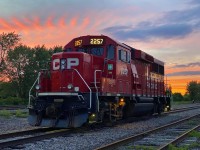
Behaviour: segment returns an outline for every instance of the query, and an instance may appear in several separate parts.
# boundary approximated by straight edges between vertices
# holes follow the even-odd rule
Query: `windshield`
[[[86,48],[78,48],[77,51],[79,52],[83,52],[88,53],[88,49]]]
[[[99,47],[100,48],[93,48],[90,50],[91,54],[99,56],[102,56],[103,54],[103,48]]]
[[[73,50],[71,48],[68,48],[64,49],[64,52],[71,52]]]
[[[103,56],[104,52],[104,48],[100,47],[95,47],[91,48],[79,48],[75,51],[82,52],[83,52],[98,56]]]

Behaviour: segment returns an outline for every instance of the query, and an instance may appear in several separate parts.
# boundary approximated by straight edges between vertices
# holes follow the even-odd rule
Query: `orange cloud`
[[[171,85],[172,87],[173,94],[174,92],[178,92],[183,94],[183,95],[187,92],[186,89],[188,83],[192,81],[196,81],[200,82],[200,76],[196,75],[180,75],[178,76],[168,76],[167,79],[167,83]],[[199,71],[200,69],[200,67],[198,66],[189,66],[185,65],[188,67],[176,67],[173,65],[171,66],[167,66],[166,69],[165,74],[172,74],[178,72],[184,72],[182,73],[189,71],[187,72],[192,71]]]
[[[88,17],[84,18],[84,19],[76,17],[73,17],[69,20],[68,21],[66,15],[64,15],[59,18],[58,19],[53,16],[49,16],[45,21],[42,21],[40,17],[35,16],[30,18],[27,17],[18,19],[19,18],[14,18],[9,22],[3,19],[0,20],[0,23],[3,28],[0,28],[0,32],[12,32],[14,31],[22,36],[22,42],[27,45],[33,47],[36,45],[45,45],[48,47],[52,47],[56,45],[61,45],[63,46],[68,42],[75,37],[86,34],[88,31],[92,33],[95,33],[91,30],[92,29],[88,27],[90,23],[90,18]]]
[[[0,23],[1,29],[0,27],[0,32],[14,32],[12,31],[21,32],[27,31],[31,32],[34,30],[38,30],[43,29],[48,30],[49,28],[56,27],[66,27],[66,17],[64,16],[59,18],[56,24],[55,21],[54,23],[55,19],[54,16],[49,16],[43,24],[41,18],[35,16],[31,18],[33,19],[27,18],[29,17],[24,18],[20,18],[20,19],[13,17],[9,22],[2,18],[0,18]],[[78,26],[77,25],[78,18],[74,17],[69,21],[71,26],[72,27]],[[85,18],[83,21],[83,25],[84,27],[88,25],[89,21],[89,18]]]
[[[12,21],[14,23],[13,27],[15,27],[17,29],[22,30],[23,28],[23,30],[27,28],[28,26],[23,23],[16,18],[13,18]]]

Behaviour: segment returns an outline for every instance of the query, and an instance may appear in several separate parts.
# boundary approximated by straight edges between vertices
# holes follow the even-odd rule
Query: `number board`
[[[76,48],[76,46],[81,46],[82,44],[82,40],[76,40],[74,44]]]
[[[104,40],[101,38],[91,38],[90,40],[90,44],[93,45],[102,45]]]

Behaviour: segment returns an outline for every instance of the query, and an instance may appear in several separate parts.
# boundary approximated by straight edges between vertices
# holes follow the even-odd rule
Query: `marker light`
[[[122,98],[121,97],[120,102],[124,102],[124,99]]]
[[[74,87],[74,91],[77,92],[79,91],[79,87]]]
[[[70,84],[66,87],[70,90],[74,87],[72,86],[74,85]]]
[[[38,83],[35,87],[36,90],[39,90],[40,89],[40,85]]]

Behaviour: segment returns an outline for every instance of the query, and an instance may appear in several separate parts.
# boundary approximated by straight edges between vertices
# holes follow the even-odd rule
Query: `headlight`
[[[74,85],[70,84],[66,87],[70,90],[74,87],[72,86]]]
[[[41,89],[40,88],[40,85],[36,85],[35,88],[37,90]]]

